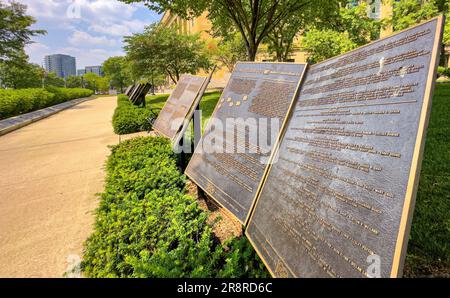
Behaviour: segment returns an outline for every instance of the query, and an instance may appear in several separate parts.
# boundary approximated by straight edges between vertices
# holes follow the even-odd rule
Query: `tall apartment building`
[[[55,73],[58,77],[62,78],[66,78],[70,76],[76,76],[76,58],[68,55],[57,54],[55,55],[51,55],[45,56],[44,61],[46,71]]]

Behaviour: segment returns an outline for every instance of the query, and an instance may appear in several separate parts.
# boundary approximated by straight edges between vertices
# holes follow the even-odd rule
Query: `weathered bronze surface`
[[[274,276],[283,277],[393,277],[401,275],[418,178],[424,139],[439,52],[442,18],[436,19],[343,55],[312,66],[308,71],[293,112],[287,124],[277,157],[267,176],[248,224],[247,235]]]
[[[207,78],[189,75],[183,75],[180,79],[175,89],[167,101],[164,107],[161,111],[153,127],[154,130],[163,135],[173,140],[177,137],[178,132],[183,131],[183,127],[189,123],[186,118],[190,111],[195,108],[194,105],[198,104],[201,98],[199,98],[199,93],[206,81]]]
[[[130,85],[126,90],[124,93],[126,96],[129,96],[131,92],[135,86],[136,85]]]
[[[258,129],[258,125],[265,120],[270,124],[273,117],[281,125],[284,120],[296,93],[305,68],[305,64],[286,63],[238,63],[217,105],[214,113],[206,129],[201,142],[204,146],[205,140],[213,138],[222,143],[221,148],[213,152],[202,151],[197,148],[186,170],[186,174],[217,202],[223,206],[244,223],[248,215],[267,165],[263,162],[269,158],[273,147],[274,140],[279,136],[279,127],[267,130]],[[238,127],[226,127],[227,119],[241,119],[247,122],[248,126],[238,131]],[[225,139],[226,134],[234,130],[236,139]],[[255,131],[259,133],[258,140],[253,141],[249,134]],[[219,129],[212,124],[216,120],[223,124],[223,130]]]
[[[147,83],[143,84],[139,84],[132,90],[130,94],[129,99],[134,105],[140,105],[144,103],[143,101],[145,101],[145,97],[150,90],[151,89],[151,85]]]

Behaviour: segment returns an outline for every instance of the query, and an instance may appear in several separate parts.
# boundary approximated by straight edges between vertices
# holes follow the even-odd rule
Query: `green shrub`
[[[66,88],[48,87],[45,89],[40,88],[28,89],[19,89],[15,90],[11,89],[0,89],[0,119],[4,119],[41,109],[57,104],[73,99],[91,96],[92,92],[91,90],[78,88]]]
[[[135,106],[129,101],[127,96],[123,95],[118,95],[118,105],[114,113],[112,122],[115,133],[120,135],[133,133],[142,131],[146,131],[151,129],[148,119],[151,113],[149,109]]]
[[[172,151],[168,139],[149,137],[130,140],[114,147],[107,163],[107,174],[105,190],[101,195],[101,202],[96,214],[95,231],[86,243],[82,266],[84,274],[89,277],[213,277],[217,276],[230,277],[268,277],[267,272],[251,247],[245,240],[239,239],[230,240],[226,246],[222,247],[213,235],[211,226],[207,222],[207,214],[200,209],[196,200],[185,194],[185,178],[177,168],[175,155]]]

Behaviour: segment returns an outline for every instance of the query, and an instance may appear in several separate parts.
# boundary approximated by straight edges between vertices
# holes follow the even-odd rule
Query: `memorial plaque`
[[[129,98],[129,99],[134,105],[138,105],[145,104],[145,97],[150,90],[151,89],[151,85],[147,83],[143,84],[140,84],[134,89]]]
[[[185,121],[185,119],[189,120],[193,113],[195,108],[199,103],[203,94],[200,94],[200,91],[204,92],[207,87],[203,85],[210,83],[207,78],[190,75],[183,75],[180,79],[176,87],[165,104],[153,126],[153,129],[158,133],[168,138],[173,142],[178,139],[179,135],[184,132],[184,128],[188,125],[188,121]]]
[[[134,89],[130,92],[129,99],[132,103],[133,101],[138,95],[143,86],[142,84],[138,84],[136,85],[135,85]]]
[[[124,94],[127,96],[129,96],[134,87],[134,85],[130,85],[132,86],[129,86],[126,90]]]
[[[421,159],[440,49],[443,18],[439,17],[420,25],[321,63],[311,66],[308,71],[297,101],[283,132],[279,149],[263,184],[247,227],[246,234],[273,275],[279,277],[401,277],[420,169]]]
[[[289,109],[292,105],[305,69],[307,64],[283,63],[238,63],[217,105],[212,118],[209,122],[199,146],[197,146],[185,173],[190,178],[210,196],[243,223],[247,218],[264,174],[273,148],[274,141],[279,135],[280,128],[283,124]],[[211,151],[204,148],[207,141],[213,139],[216,146],[217,150]],[[232,125],[236,123],[245,123],[245,125]],[[272,128],[272,122],[277,124]],[[264,130],[264,123],[268,125]],[[222,123],[222,130],[218,127]]]

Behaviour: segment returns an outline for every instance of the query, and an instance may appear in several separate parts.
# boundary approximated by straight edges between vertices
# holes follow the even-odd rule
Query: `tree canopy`
[[[104,62],[102,66],[105,76],[109,78],[111,85],[121,92],[123,93],[124,87],[132,83],[132,79],[131,77],[130,70],[127,66],[127,62],[125,57],[119,56],[109,58]]]
[[[22,4],[13,1],[8,4],[6,4],[0,1],[0,62],[11,61],[18,58],[26,45],[31,43],[31,37],[41,34],[45,34],[47,32],[43,30],[33,30],[29,27],[36,22],[33,17],[26,15],[26,6]]]
[[[340,8],[339,13],[333,20],[325,24],[321,23],[309,26],[302,39],[302,47],[309,55],[310,62],[316,63],[326,59],[346,52],[378,38],[381,26],[381,22],[372,19],[367,16],[367,4],[363,2],[356,6],[349,1],[347,5]]]
[[[199,0],[195,1],[187,0],[119,0],[126,3],[140,2],[146,5],[150,8],[160,13],[168,10],[181,16],[188,19],[207,11],[209,20],[212,22],[214,33],[221,36],[225,36],[232,32],[239,32],[247,49],[248,60],[254,61],[259,47],[271,32],[284,20],[289,20],[293,18],[308,20],[316,20],[339,10],[339,5],[345,1],[338,0],[250,0],[246,1],[226,0]]]
[[[140,77],[156,77],[163,73],[170,77],[173,82],[177,83],[180,77],[184,73],[196,73],[201,69],[209,70],[210,64],[204,42],[200,40],[199,35],[194,35],[178,34],[176,28],[166,28],[155,24],[146,28],[143,33],[135,34],[133,36],[125,37],[125,49],[127,54],[127,58],[132,64],[133,72]]]

